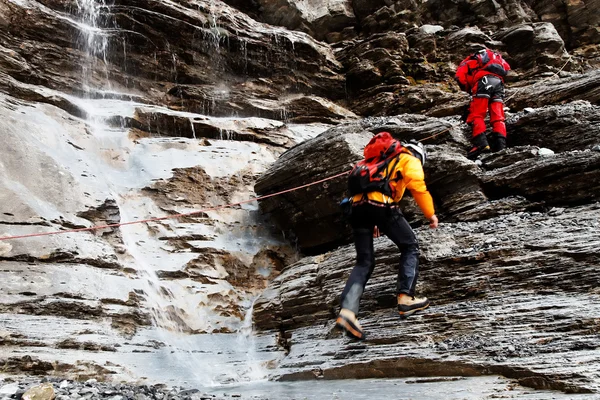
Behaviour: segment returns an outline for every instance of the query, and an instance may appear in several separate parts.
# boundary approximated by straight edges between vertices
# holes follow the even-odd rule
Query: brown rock
[[[54,389],[51,383],[46,383],[39,385],[29,389],[23,394],[22,399],[25,400],[53,400],[56,396]]]

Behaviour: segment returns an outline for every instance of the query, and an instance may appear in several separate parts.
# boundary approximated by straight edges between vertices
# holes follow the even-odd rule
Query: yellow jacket
[[[435,213],[433,201],[424,181],[424,172],[420,160],[413,156],[407,153],[401,153],[399,159],[390,175],[390,184],[392,191],[395,195],[393,199],[379,192],[370,192],[366,194],[366,199],[373,202],[382,204],[399,203],[403,196],[406,189],[410,190],[413,197],[427,219],[430,219]],[[359,203],[365,199],[363,194],[358,194],[352,197],[353,204]]]

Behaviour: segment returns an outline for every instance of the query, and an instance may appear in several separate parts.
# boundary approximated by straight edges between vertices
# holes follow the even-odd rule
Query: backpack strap
[[[399,160],[401,153],[399,153],[391,159],[389,163],[387,163],[386,168],[386,175],[385,182],[388,186],[390,182],[390,181],[395,180],[393,181],[397,181],[400,180],[396,178],[392,179],[391,177],[391,173],[393,173],[396,167],[399,162]],[[392,193],[390,197],[392,198],[392,205],[394,201],[394,193]],[[387,168],[391,165],[391,171]],[[388,205],[391,203],[386,203],[384,204]]]

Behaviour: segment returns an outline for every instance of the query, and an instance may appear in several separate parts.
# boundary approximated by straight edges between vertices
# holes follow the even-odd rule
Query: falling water
[[[253,323],[252,319],[255,302],[258,298],[258,295],[250,300],[250,305],[247,310],[241,327],[238,332],[238,342],[240,347],[248,349],[246,355],[249,368],[244,374],[246,379],[250,381],[256,381],[265,380],[268,374],[263,365],[257,363],[258,358],[256,351],[257,346],[255,342],[255,337],[253,333]]]
[[[194,139],[198,138],[196,136],[196,134],[193,118],[188,119],[190,120],[191,128],[193,136],[193,140]]]
[[[161,280],[155,271],[161,269],[161,256],[169,257],[167,262],[177,267],[184,266],[186,262],[165,253],[144,248],[152,241],[146,224],[138,224],[119,227],[125,253],[118,258],[126,268],[137,271],[137,281],[145,300],[145,310],[150,313],[154,329],[155,340],[165,344],[165,348],[159,351],[158,360],[148,360],[147,364],[156,364],[155,369],[170,369],[163,373],[159,371],[147,372],[148,365],[138,365],[136,369],[145,375],[181,383],[186,381],[203,386],[219,385],[225,382],[256,381],[264,379],[267,373],[261,365],[265,362],[272,360],[273,355],[263,355],[266,359],[261,360],[255,349],[258,345],[252,333],[251,315],[255,299],[251,301],[238,335],[205,335],[191,334],[196,330],[193,322],[207,316],[210,310],[200,310],[197,299],[190,295],[185,283],[169,284]],[[102,30],[107,24],[108,18],[104,11],[108,8],[105,0],[77,0],[77,15],[79,22],[81,44],[85,50],[85,58],[82,63],[83,92],[87,95],[78,102],[87,110],[91,134],[99,141],[99,147],[120,153],[123,159],[127,159],[127,148],[131,146],[127,138],[126,129],[113,129],[106,123],[107,119],[115,115],[128,116],[139,105],[105,99],[96,95],[111,87],[108,71],[109,48],[107,32]],[[144,176],[141,171],[122,171],[120,177],[118,171],[97,171],[97,175],[104,177],[111,196],[117,203],[122,221],[131,221],[161,212],[147,204],[143,204],[136,185],[131,186],[129,175]],[[214,45],[217,54],[220,38],[216,22],[217,16],[213,14],[210,27],[215,36]],[[104,76],[100,80],[96,75],[99,62],[103,64]],[[171,53],[176,75],[177,54]],[[190,117],[192,133],[195,140],[196,132],[192,117]],[[132,369],[140,360],[127,360]],[[162,227],[168,231],[175,231],[166,222]],[[202,321],[209,327],[211,321]],[[211,14],[215,5],[211,3]]]
[[[103,29],[103,23],[106,17],[101,12],[108,7],[104,0],[76,0],[77,8],[77,15],[80,19],[81,36],[83,43],[86,59],[82,64],[83,90],[90,96],[95,90],[102,89],[102,87],[94,87],[96,84],[94,74],[98,65],[98,59],[101,58],[104,69],[104,75],[101,86],[105,84],[107,89],[111,91],[111,84],[109,79],[107,55],[108,51],[108,38],[107,34]]]
[[[180,309],[172,304],[171,298],[173,294],[161,286],[160,280],[138,249],[140,238],[146,236],[145,227],[140,225],[120,227],[124,245],[130,257],[131,268],[138,271],[142,275],[139,280],[142,284],[148,308],[151,314],[154,325],[158,327],[163,339],[166,332],[182,333],[184,329],[181,323],[184,319],[180,314]],[[102,31],[103,10],[106,6],[105,0],[77,0],[77,11],[83,25],[81,35],[84,39],[86,58],[82,64],[84,92],[89,96],[94,91],[99,92],[102,87],[95,87],[94,74],[99,58],[104,62],[106,87],[110,88],[107,57],[108,47],[107,35]],[[107,137],[106,132],[112,131],[105,123],[106,116],[92,108],[88,114],[93,134],[101,139],[105,147],[120,148],[120,139]],[[131,207],[121,194],[124,189],[111,182],[106,181],[113,198],[117,200],[120,213],[121,221],[130,221],[137,217],[127,210]],[[190,365],[188,371],[198,370]],[[175,54],[173,54],[174,66],[176,63]]]

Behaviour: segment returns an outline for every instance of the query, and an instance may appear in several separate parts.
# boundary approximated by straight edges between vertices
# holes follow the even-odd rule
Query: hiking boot
[[[346,335],[352,338],[360,340],[364,340],[365,336],[363,331],[355,315],[355,313],[347,309],[342,309],[340,312],[336,321],[336,327],[344,331],[345,331]]]
[[[507,145],[506,144],[506,137],[496,132],[492,132],[490,136],[491,147],[491,151],[493,152],[497,152],[506,149]]]
[[[488,143],[486,135],[483,133],[475,136],[472,140],[473,147],[468,151],[467,156],[468,159],[473,160],[478,159],[479,155],[486,152],[490,152],[490,147]]]
[[[399,294],[398,297],[398,310],[401,317],[405,318],[414,313],[418,311],[426,309],[430,303],[427,298],[419,298],[405,294]]]

